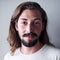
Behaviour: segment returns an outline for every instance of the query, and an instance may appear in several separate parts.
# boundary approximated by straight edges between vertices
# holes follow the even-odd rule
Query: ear
[[[15,28],[18,32],[18,22],[16,22],[15,24]]]

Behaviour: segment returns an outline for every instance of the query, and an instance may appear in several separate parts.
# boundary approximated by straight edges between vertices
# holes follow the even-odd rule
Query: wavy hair
[[[15,26],[16,22],[17,22],[19,17],[21,14],[25,9],[33,10],[37,9],[36,10],[40,11],[42,19],[42,21],[44,25],[44,29],[41,34],[39,38],[40,42],[43,44],[50,44],[49,39],[47,32],[46,28],[47,30],[47,17],[46,13],[43,9],[42,7],[41,9],[41,7],[38,3],[29,1],[30,2],[24,2],[22,3],[18,6],[17,7],[14,12],[11,18],[9,30],[8,41],[11,47],[11,51],[14,52],[17,48],[21,47],[21,43],[20,38],[17,31],[16,32]]]

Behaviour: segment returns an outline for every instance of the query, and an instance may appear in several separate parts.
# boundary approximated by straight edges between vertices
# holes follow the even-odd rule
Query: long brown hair
[[[30,9],[31,10],[35,9],[41,12],[42,21],[44,25],[44,29],[41,34],[39,39],[42,44],[50,44],[49,39],[46,28],[47,28],[47,17],[46,13],[43,9],[42,7],[41,9],[41,7],[38,3],[34,2],[29,2],[31,1],[27,2],[24,2],[19,5],[15,10],[11,18],[11,20],[9,30],[8,40],[11,47],[11,51],[14,52],[17,48],[21,47],[21,43],[20,38],[18,34],[18,33],[15,28],[15,24],[18,20],[18,19],[22,12],[26,9]]]

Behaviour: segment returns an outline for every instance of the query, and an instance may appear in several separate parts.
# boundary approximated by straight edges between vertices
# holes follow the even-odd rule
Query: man
[[[60,60],[60,51],[54,47],[52,45],[49,41],[49,38],[46,30],[47,28],[47,17],[46,13],[41,7],[38,3],[34,2],[25,2],[23,3],[22,3],[17,7],[12,16],[10,24],[9,33],[8,40],[11,47],[11,51],[7,53],[4,59],[5,60]]]

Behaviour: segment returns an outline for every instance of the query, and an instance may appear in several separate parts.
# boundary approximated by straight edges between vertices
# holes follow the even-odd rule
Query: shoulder
[[[7,52],[5,56],[4,55],[4,60],[11,60],[12,57],[15,56],[19,55],[19,48],[17,49],[16,50],[13,55],[11,52],[12,51]]]
[[[57,48],[49,45],[47,45],[48,50],[54,52],[60,52],[60,49]]]
[[[60,49],[54,47],[49,45],[45,45],[48,47],[46,47],[46,51],[49,55],[53,56],[51,55],[56,56],[60,56]]]
[[[10,59],[11,54],[10,50],[9,53],[8,51],[4,57],[4,60],[8,60],[9,57]]]

